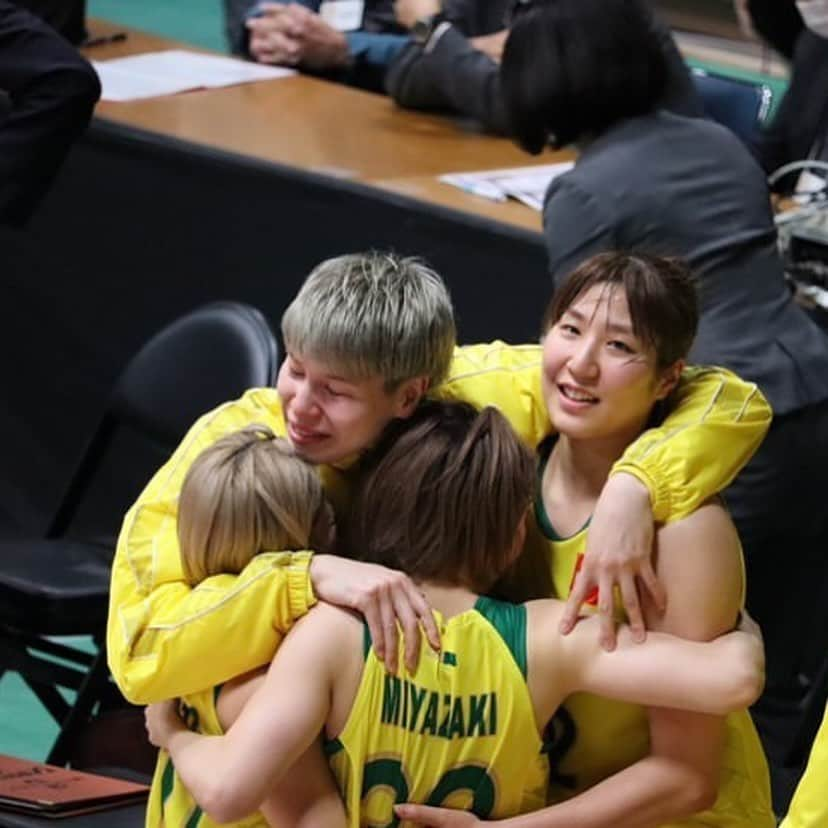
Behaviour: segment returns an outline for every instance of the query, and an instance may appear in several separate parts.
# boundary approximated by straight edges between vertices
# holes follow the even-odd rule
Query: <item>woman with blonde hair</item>
[[[209,582],[220,588],[225,580],[241,572],[255,555],[266,552],[284,553],[312,548],[324,554],[333,544],[333,515],[315,467],[298,456],[288,440],[276,436],[268,426],[253,424],[218,440],[199,454],[184,477],[178,504],[178,537],[185,580],[192,586],[202,583],[201,592],[209,601]],[[344,818],[344,811],[320,752],[311,748],[301,760],[286,792],[275,791],[261,806],[262,815],[270,823],[310,827],[322,824],[335,828]],[[190,727],[204,734],[222,734],[263,681],[264,666],[221,685],[185,695],[176,702],[180,714]],[[174,775],[173,764],[163,751],[156,766],[147,815],[147,825],[197,825],[201,828],[211,828],[215,823],[199,809],[189,792]],[[237,823],[241,826],[262,825],[259,815]],[[287,590],[282,600],[291,601]]]
[[[617,652],[608,652],[599,645],[597,617],[580,625],[569,638],[555,634],[564,605],[555,599],[515,605],[483,596],[520,555],[535,484],[535,459],[496,408],[477,411],[467,404],[432,401],[422,404],[408,419],[395,421],[374,449],[364,457],[349,535],[366,560],[407,572],[426,596],[441,627],[442,652],[423,647],[417,668],[389,673],[376,654],[367,625],[352,612],[323,604],[299,621],[278,651],[263,685],[224,736],[205,737],[188,729],[170,702],[149,706],[146,719],[152,741],[170,751],[178,773],[205,811],[218,821],[237,821],[256,809],[324,729],[328,757],[345,803],[349,828],[400,824],[393,807],[404,800],[464,806],[480,816],[507,817],[543,806],[549,775],[548,755],[542,748],[542,727],[565,697],[579,689],[652,704],[675,704],[717,715],[752,702],[762,686],[761,644],[753,637],[736,632],[704,644],[652,633],[644,644],[634,644],[627,628],[622,628]],[[335,823],[320,819],[313,824],[327,828]]]
[[[254,424],[221,439],[198,456],[185,477],[179,500],[178,535],[185,577],[192,586],[213,575],[241,572],[257,552],[315,548],[310,542],[316,522],[326,513],[326,501],[318,475],[313,466],[299,457],[290,443],[284,438],[277,438],[267,426]]]

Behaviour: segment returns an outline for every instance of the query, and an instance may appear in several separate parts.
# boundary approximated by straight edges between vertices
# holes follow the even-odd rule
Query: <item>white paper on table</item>
[[[200,88],[213,88],[294,75],[294,70],[277,67],[265,66],[236,59],[181,50],[166,50],[95,62],[93,64],[101,80],[103,100],[123,101],[169,94]]]
[[[574,162],[560,162],[560,163],[466,173],[457,173],[442,175],[439,180],[457,187],[467,192],[495,201],[504,201],[508,196],[520,201],[538,212],[542,211],[545,194],[551,181],[558,176],[572,169]]]
[[[319,14],[322,20],[335,29],[343,32],[354,31],[362,28],[364,13],[364,0],[324,0],[319,7]]]

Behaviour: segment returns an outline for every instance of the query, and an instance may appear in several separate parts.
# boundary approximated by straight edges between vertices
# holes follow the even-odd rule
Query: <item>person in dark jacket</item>
[[[85,131],[100,93],[100,85],[96,73],[71,45],[44,22],[7,0],[0,0],[0,89],[4,94],[4,115],[0,114],[0,221],[19,226],[27,221],[50,186],[72,144]]]
[[[768,692],[772,694],[789,685],[822,645],[825,614],[818,597],[821,584],[828,587],[824,550],[828,547],[828,513],[823,505],[828,473],[828,338],[793,300],[783,274],[765,174],[736,136],[717,123],[667,112],[659,106],[668,72],[657,38],[642,25],[648,10],[637,0],[540,0],[513,23],[501,66],[501,83],[518,143],[532,153],[572,143],[580,150],[574,169],[552,181],[544,202],[544,230],[552,278],[556,284],[589,256],[616,249],[679,257],[690,264],[700,283],[701,321],[691,360],[725,365],[758,385],[773,407],[774,421],[763,445],[725,494],[744,547],[748,577],[747,606],[763,627],[768,655]]]
[[[397,104],[406,108],[445,111],[470,117],[492,132],[506,134],[511,132],[501,90],[498,64],[514,11],[530,7],[531,3],[508,0],[444,0],[441,6],[440,0],[398,0],[396,5],[398,20],[413,32],[411,42],[391,61],[386,78],[386,89]],[[666,108],[687,116],[702,116],[702,108],[691,78],[669,30],[655,15],[648,11],[648,24],[656,34],[666,59],[669,74],[660,103]]]

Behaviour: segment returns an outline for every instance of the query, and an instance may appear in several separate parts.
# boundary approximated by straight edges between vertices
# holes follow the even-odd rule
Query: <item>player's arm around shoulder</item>
[[[666,590],[667,602],[663,615],[647,610],[647,629],[666,632],[695,641],[708,641],[733,629],[737,621],[744,594],[744,576],[740,543],[734,525],[719,501],[711,500],[683,519],[662,527],[656,534],[657,573]],[[666,769],[663,778],[665,798],[670,798],[675,815],[690,814],[712,807],[718,795],[720,763],[724,742],[724,720],[721,716],[681,711],[663,707],[653,707],[648,710],[651,741],[651,756]]]
[[[744,598],[744,570],[741,547],[736,528],[719,498],[711,498],[688,516],[660,527],[656,533],[655,552],[658,576],[667,589],[668,601],[665,612],[660,615],[647,608],[648,620],[652,619],[652,627],[697,640],[709,640],[734,628]]]
[[[755,384],[747,382],[726,369],[713,366],[691,366],[683,371],[679,384],[668,400],[670,406],[666,417],[659,427],[648,429],[630,445],[613,468],[613,473],[626,472],[638,478],[650,492],[655,521],[674,521],[690,515],[708,499],[728,485],[757,449],[770,426],[772,414],[769,404]]]
[[[200,806],[215,820],[222,823],[241,819],[258,809],[288,770],[306,753],[326,725],[348,688],[347,671],[355,662],[361,668],[360,650],[362,623],[348,612],[322,604],[296,624],[277,652],[263,681],[246,703],[224,737],[203,737],[181,729],[166,746],[181,778]]]
[[[459,346],[455,350],[448,376],[443,383],[432,392],[436,398],[466,402],[479,409],[489,406],[498,408],[521,438],[533,447],[548,434],[551,428],[541,389],[541,347],[537,344],[513,345],[497,340],[487,343]]]
[[[617,646],[609,652],[600,643],[600,616],[593,615],[580,619],[570,634],[561,637],[558,628],[563,606],[560,601],[546,600],[528,604],[529,686],[540,722],[546,720],[566,695],[579,690],[638,704],[670,706],[718,715],[745,708],[756,700],[763,686],[764,666],[761,637],[746,623],[745,628],[727,634],[709,643],[692,641],[662,632],[650,632],[644,644],[635,641],[630,627],[624,623],[619,630]]]
[[[187,471],[198,454],[219,438],[252,423],[261,422],[282,434],[283,422],[278,398],[274,389],[253,389],[237,400],[225,404],[199,418],[168,461],[156,473],[125,517],[113,562],[107,635],[109,666],[121,690],[132,702],[143,703],[184,695],[219,683],[270,660],[280,637],[294,619],[304,613],[313,599],[308,576],[308,556],[258,556],[239,577],[225,576],[209,579],[194,590],[184,581],[177,535],[178,496]],[[272,624],[263,623],[262,607],[272,607]],[[222,640],[223,659],[214,659],[216,640]],[[238,640],[231,640],[235,629]]]
[[[578,682],[575,670],[570,669],[570,651],[578,649],[574,639],[580,639],[579,623],[569,637],[560,635],[559,627],[564,608],[563,602],[555,599],[527,601],[527,683],[533,703],[537,722],[542,723],[548,722],[565,697],[577,689]]]

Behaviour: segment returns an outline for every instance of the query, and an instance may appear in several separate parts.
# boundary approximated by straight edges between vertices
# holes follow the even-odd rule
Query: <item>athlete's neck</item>
[[[447,619],[472,609],[479,596],[465,587],[445,585],[422,580],[418,585],[430,606],[438,611]]]
[[[543,473],[541,484],[541,494],[545,511],[550,521],[560,535],[567,537],[578,531],[589,519],[614,463],[621,455],[629,442],[628,438],[613,440],[573,440],[564,435],[560,435],[551,452]]]

